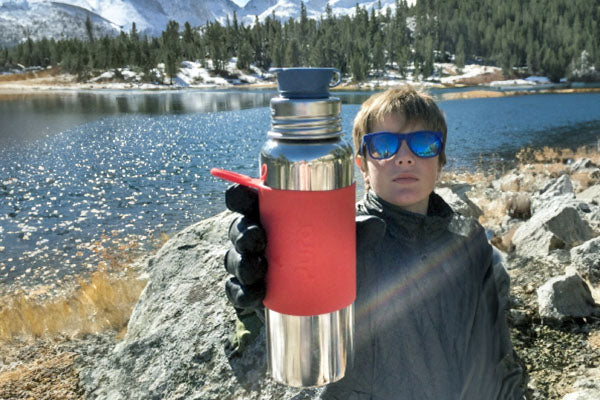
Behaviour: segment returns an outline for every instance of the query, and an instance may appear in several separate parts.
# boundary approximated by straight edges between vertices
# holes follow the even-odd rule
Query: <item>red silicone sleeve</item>
[[[343,308],[351,304],[356,297],[355,222],[355,184],[345,188],[327,191],[259,190],[259,198],[261,221],[267,233],[267,245],[266,254],[269,265],[266,279],[267,291],[264,303],[271,310],[288,315],[307,316],[329,313]]]

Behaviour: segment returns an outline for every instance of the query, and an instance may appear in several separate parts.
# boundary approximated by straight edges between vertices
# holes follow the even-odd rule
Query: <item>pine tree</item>
[[[289,67],[300,67],[300,46],[297,39],[293,38],[289,43],[286,49],[285,56],[285,65]]]
[[[277,34],[274,39],[271,49],[271,56],[270,56],[273,61],[273,66],[278,67],[283,67],[285,63],[285,49],[284,44],[281,38],[281,34]]]
[[[248,42],[244,40],[240,47],[239,45],[240,51],[239,49],[238,56],[236,66],[239,69],[244,70],[248,69],[253,60],[252,48]]]
[[[458,42],[456,46],[455,61],[456,66],[460,69],[464,68],[465,64],[465,51],[464,38],[462,34],[459,37]]]
[[[179,64],[180,60],[179,49],[179,25],[176,21],[172,20],[168,22],[165,32],[163,30],[162,41],[163,61],[165,65],[166,74],[169,76],[171,86],[173,83],[173,77],[176,76],[179,71]]]

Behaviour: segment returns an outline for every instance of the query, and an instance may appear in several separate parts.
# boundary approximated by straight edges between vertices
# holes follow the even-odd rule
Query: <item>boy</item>
[[[457,215],[433,190],[445,160],[444,146],[447,130],[444,116],[432,99],[410,87],[403,87],[376,94],[364,103],[354,121],[353,135],[357,163],[365,181],[366,196],[357,205],[357,216],[370,217],[369,230],[357,225],[357,278],[355,356],[353,365],[341,380],[326,387],[321,397],[328,399],[466,399],[481,400],[521,398],[521,371],[514,361],[503,309],[499,303],[492,267],[492,249],[481,226],[474,220]],[[226,291],[238,310],[260,306],[265,287],[261,282],[246,286],[234,278],[228,282]],[[238,276],[250,269],[238,261],[243,258],[232,249],[225,258],[228,270]],[[228,206],[236,196],[231,193]]]

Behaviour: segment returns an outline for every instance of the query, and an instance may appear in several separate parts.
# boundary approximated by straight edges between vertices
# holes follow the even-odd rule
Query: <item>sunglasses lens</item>
[[[399,147],[399,136],[392,134],[379,134],[371,137],[368,150],[371,156],[375,159],[385,159],[391,157],[398,151]]]
[[[430,132],[418,132],[412,136],[410,140],[409,145],[413,153],[418,156],[425,158],[434,157],[440,153],[441,147],[441,140],[434,134]]]

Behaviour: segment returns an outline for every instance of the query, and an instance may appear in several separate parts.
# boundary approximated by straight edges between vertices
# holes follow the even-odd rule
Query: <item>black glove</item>
[[[229,299],[233,304],[237,311],[246,314],[255,311],[259,311],[259,315],[262,315],[262,302],[266,293],[266,289],[264,280],[267,268],[267,261],[264,253],[266,246],[266,234],[260,222],[258,204],[258,192],[254,189],[239,185],[233,185],[227,189],[225,196],[227,209],[243,214],[233,221],[229,229],[229,237],[234,247],[225,254],[225,267],[228,272],[233,275],[226,283],[226,292]]]
[[[265,278],[267,267],[267,262],[264,252],[266,245],[266,234],[260,222],[257,190],[236,184],[226,190],[225,197],[227,209],[243,214],[232,222],[229,231],[229,237],[234,247],[225,254],[225,267],[228,272],[233,275],[226,283],[226,292],[229,299],[234,306],[239,320],[236,330],[236,337],[230,340],[230,350],[234,353],[240,353],[245,345],[251,341],[258,332],[252,332],[251,328],[257,331],[255,316],[259,317],[261,322],[264,322],[264,307],[262,303],[266,293]],[[375,245],[381,238],[385,231],[386,225],[383,220],[374,216],[365,215],[356,217],[357,253]]]
[[[230,226],[228,235],[233,245],[227,252],[224,259],[225,268],[233,276],[226,283],[225,289],[228,298],[234,306],[237,316],[235,332],[230,336],[225,346],[225,350],[228,357],[241,355],[247,345],[252,342],[259,332],[264,322],[264,307],[262,303],[266,293],[264,278],[266,274],[267,262],[264,253],[266,246],[266,234],[260,223],[258,203],[258,192],[254,189],[235,184],[226,190],[225,197],[227,208],[242,215],[235,219]]]

